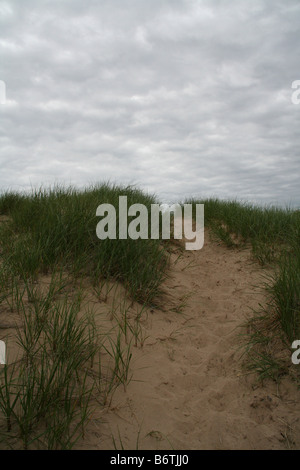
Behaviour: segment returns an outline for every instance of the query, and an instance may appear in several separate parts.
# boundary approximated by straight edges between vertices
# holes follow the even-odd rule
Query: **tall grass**
[[[88,402],[93,387],[86,383],[84,371],[87,363],[96,350],[96,339],[91,337],[88,323],[85,318],[79,318],[80,302],[76,299],[71,301],[66,298],[60,303],[55,302],[53,296],[51,305],[45,308],[49,296],[49,292],[41,303],[40,309],[23,305],[23,326],[17,329],[17,342],[21,353],[19,359],[10,361],[3,368],[0,375],[0,405],[7,424],[7,430],[0,436],[7,445],[16,441],[22,443],[22,449],[29,449],[32,445],[50,448],[72,448],[79,436],[77,432],[78,426],[83,426],[88,414]],[[63,434],[59,432],[63,426]],[[51,434],[55,434],[55,442]]]
[[[277,207],[261,207],[236,201],[224,201],[212,198],[198,201],[192,199],[186,202],[193,204],[203,203],[205,208],[205,225],[210,226],[215,234],[226,243],[230,246],[239,245],[249,243],[251,244],[254,256],[263,264],[276,260],[276,256],[281,254],[284,249],[288,250],[297,244],[297,235],[299,238],[300,212],[288,208],[284,209]]]
[[[0,198],[0,213],[10,216],[10,220],[0,226],[0,235],[2,250],[6,261],[13,272],[24,277],[36,278],[40,272],[46,273],[59,264],[77,275],[84,274],[91,275],[96,283],[104,277],[117,279],[125,284],[134,299],[151,302],[157,295],[167,263],[167,256],[159,240],[133,240],[129,238],[124,240],[98,239],[96,235],[96,226],[100,219],[96,215],[96,210],[99,204],[106,203],[111,204],[116,208],[118,229],[118,217],[119,195],[127,196],[128,206],[137,203],[143,204],[150,210],[152,204],[157,202],[155,198],[130,187],[111,186],[104,184],[81,190],[58,187],[47,189],[40,189],[26,195],[3,194]]]

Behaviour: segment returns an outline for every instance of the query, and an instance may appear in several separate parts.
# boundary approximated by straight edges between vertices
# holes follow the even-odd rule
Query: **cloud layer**
[[[172,202],[189,197],[214,196],[259,202],[300,206],[299,176],[300,172],[300,106],[292,103],[292,82],[300,78],[299,66],[300,48],[299,34],[300,5],[298,0],[255,0],[250,2],[210,0],[103,0],[99,1],[59,0],[2,1],[0,8],[0,50],[1,60],[0,79],[6,83],[6,102],[0,106],[0,190],[8,188],[18,189],[60,183],[84,186],[96,181],[108,181],[137,185],[145,190],[157,194],[163,202]]]

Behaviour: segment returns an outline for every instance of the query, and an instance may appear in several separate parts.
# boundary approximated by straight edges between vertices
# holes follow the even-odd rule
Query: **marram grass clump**
[[[124,283],[135,300],[151,302],[159,293],[159,289],[168,261],[167,251],[163,247],[160,240],[129,239],[112,239],[99,240],[96,234],[96,227],[99,219],[96,215],[97,206],[104,203],[113,204],[118,214],[119,195],[127,196],[128,204],[140,203],[150,209],[151,205],[157,202],[154,197],[133,188],[103,184],[82,190],[58,187],[51,189],[41,189],[26,195],[3,194],[0,198],[0,214],[8,216],[6,222],[0,225],[0,233],[2,256],[7,269],[22,277],[37,277],[39,273],[47,273],[58,265],[63,266],[75,275],[88,275],[96,284],[102,277],[115,279]]]

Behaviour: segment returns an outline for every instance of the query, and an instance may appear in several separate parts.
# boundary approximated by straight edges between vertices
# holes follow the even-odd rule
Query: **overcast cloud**
[[[292,103],[292,82],[300,79],[300,0],[84,0],[0,0],[0,79],[6,83],[6,102],[0,105],[0,189],[24,190],[30,187],[60,183],[82,187],[98,180],[137,185],[148,192],[157,194],[163,202],[174,202],[191,196],[200,197],[214,196],[300,207],[300,105]]]

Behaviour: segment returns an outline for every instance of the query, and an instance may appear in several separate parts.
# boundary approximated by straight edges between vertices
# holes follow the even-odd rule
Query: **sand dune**
[[[179,259],[177,253],[173,253],[170,274],[164,285],[165,299],[163,310],[149,309],[143,323],[146,338],[143,348],[134,348],[131,365],[133,376],[127,388],[119,387],[113,397],[111,406],[104,410],[95,410],[86,432],[85,439],[78,444],[77,448],[94,449],[114,449],[115,444],[119,449],[176,449],[283,449],[300,447],[300,409],[297,389],[290,379],[286,379],[278,386],[269,380],[260,386],[253,375],[246,375],[242,365],[239,335],[245,331],[240,327],[250,312],[250,308],[257,308],[259,303],[266,301],[261,288],[255,286],[261,285],[262,268],[251,260],[250,250],[228,250],[222,245],[211,241],[206,231],[203,250],[191,252],[185,251]]]
[[[245,333],[245,327],[241,326],[251,314],[251,310],[267,300],[261,287],[264,271],[251,257],[250,250],[228,249],[222,244],[212,240],[206,230],[204,248],[198,251],[181,251],[175,248],[171,256],[171,264],[168,276],[163,286],[163,298],[159,308],[154,306],[144,311],[141,320],[143,345],[131,346],[132,358],[130,365],[131,380],[125,389],[120,385],[105,408],[93,400],[93,412],[86,428],[84,438],[77,442],[76,449],[111,449],[142,450],[249,449],[277,449],[300,448],[300,406],[297,388],[290,378],[286,378],[278,385],[271,381],[259,385],[254,375],[247,375],[242,365],[241,334]],[[94,306],[98,331],[110,330],[115,319],[111,314],[117,291],[120,301],[128,302],[132,313],[136,305],[131,305],[122,286],[109,292],[107,298],[99,301],[87,282],[87,302]],[[20,321],[17,314],[8,315],[4,310],[0,319],[0,326],[11,339],[14,334],[14,325]],[[41,284],[49,285],[50,279],[45,276]],[[14,342],[10,342],[11,354]]]

